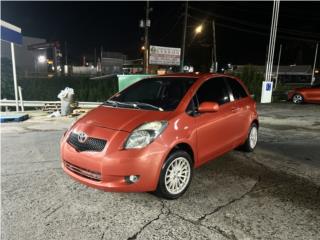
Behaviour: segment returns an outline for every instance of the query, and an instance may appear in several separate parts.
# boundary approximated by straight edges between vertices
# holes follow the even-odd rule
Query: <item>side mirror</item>
[[[219,110],[219,104],[215,102],[202,102],[199,107],[198,110],[199,113],[216,112]]]

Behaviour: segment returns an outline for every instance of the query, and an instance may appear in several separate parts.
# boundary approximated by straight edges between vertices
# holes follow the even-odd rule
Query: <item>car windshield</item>
[[[195,82],[196,78],[186,77],[159,77],[157,78],[150,78],[144,79],[130,86],[117,94],[104,103],[106,105],[110,105],[114,107],[129,108],[133,108],[150,110],[161,111],[174,111],[192,84]]]

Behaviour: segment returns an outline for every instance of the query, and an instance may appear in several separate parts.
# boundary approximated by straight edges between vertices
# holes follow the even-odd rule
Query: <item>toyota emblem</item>
[[[78,135],[78,140],[80,143],[84,143],[87,139],[88,136],[86,136],[88,135],[83,132],[80,132]]]

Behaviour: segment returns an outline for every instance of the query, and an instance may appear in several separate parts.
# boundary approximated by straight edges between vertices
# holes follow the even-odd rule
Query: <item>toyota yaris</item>
[[[152,191],[167,199],[175,199],[182,195],[190,185],[193,173],[193,169],[235,148],[240,147],[247,151],[253,151],[257,143],[258,131],[258,118],[256,110],[256,104],[241,81],[234,77],[218,74],[176,74],[147,78],[135,83],[112,97],[101,105],[88,113],[74,124],[64,135],[61,141],[61,152],[62,166],[65,172],[78,181],[92,187],[108,191]]]

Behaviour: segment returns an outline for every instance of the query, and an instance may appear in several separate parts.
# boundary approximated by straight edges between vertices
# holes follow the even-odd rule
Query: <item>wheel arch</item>
[[[295,95],[301,95],[303,98],[304,101],[305,97],[305,93],[301,91],[296,91],[292,94],[291,101]]]
[[[254,119],[251,124],[252,126],[252,124],[256,124],[258,129],[259,129],[259,123],[258,119]]]
[[[173,147],[172,148],[167,155],[166,159],[167,159],[169,155],[170,156],[174,151],[178,150],[182,150],[186,152],[191,156],[193,168],[195,164],[195,154],[193,149],[190,144],[189,144],[185,142],[181,142],[179,143],[178,143]]]

